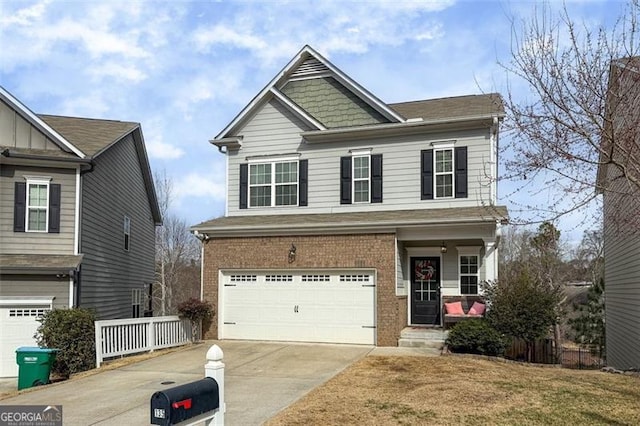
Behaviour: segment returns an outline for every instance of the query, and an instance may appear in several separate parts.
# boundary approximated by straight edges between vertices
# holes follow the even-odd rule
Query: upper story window
[[[287,161],[285,162],[278,162],[251,164],[249,166],[249,207],[282,206],[295,206],[298,202],[298,161]]]
[[[124,238],[124,250],[129,251],[130,249],[130,240],[131,222],[130,218],[128,216],[124,216],[123,228]]]
[[[15,182],[14,205],[14,232],[60,233],[61,191],[61,184],[51,183],[51,177],[38,177],[24,176],[25,181]]]
[[[48,228],[49,187],[49,179],[27,179],[26,214],[26,232],[47,232]]]
[[[370,201],[369,193],[370,194],[370,155],[353,156],[353,203],[360,203],[362,202],[367,203]]]
[[[351,156],[346,156],[341,158],[340,171],[340,204],[365,203],[382,203],[382,154],[371,154],[369,150],[352,151]]]
[[[430,149],[421,151],[421,200],[447,198],[468,198],[467,146],[455,147],[453,142],[432,144],[434,149]]]
[[[454,184],[453,173],[453,149],[436,149],[435,154],[435,198],[447,198],[453,196],[453,188]]]
[[[287,159],[282,157],[277,159],[263,160],[252,160],[248,163],[240,164],[240,182],[239,193],[240,209],[260,207],[287,206],[307,206],[307,188],[308,160],[292,159],[290,155]]]

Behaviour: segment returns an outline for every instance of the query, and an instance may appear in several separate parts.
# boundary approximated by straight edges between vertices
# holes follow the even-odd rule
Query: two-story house
[[[397,346],[401,330],[408,325],[441,326],[442,296],[478,294],[480,281],[497,277],[497,245],[500,223],[506,220],[507,208],[496,205],[497,154],[499,126],[505,112],[499,95],[493,94],[385,104],[314,50],[306,45],[259,94],[211,141],[227,158],[227,215],[193,226],[193,231],[203,242],[203,297],[217,306],[217,317],[206,334],[208,338],[351,343]]]
[[[16,376],[15,348],[35,345],[33,336],[39,324],[36,320],[45,311],[53,308],[82,307],[94,309],[100,319],[139,317],[144,313],[143,299],[154,279],[155,226],[162,223],[141,129],[139,123],[42,115],[36,115],[5,89],[0,88],[0,376]]]
[[[606,115],[598,175],[598,189],[603,195],[604,269],[605,296],[606,358],[607,364],[618,369],[640,369],[640,160],[640,57],[618,58],[610,66]]]

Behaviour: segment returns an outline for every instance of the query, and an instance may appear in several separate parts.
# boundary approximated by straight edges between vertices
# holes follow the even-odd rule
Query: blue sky
[[[259,92],[305,43],[310,45],[386,103],[488,92],[506,92],[508,80],[496,61],[509,61],[511,15],[519,19],[530,16],[537,4],[530,1],[378,1],[356,2],[335,1],[233,2],[211,1],[0,1],[0,84],[36,113],[113,119],[141,122],[153,171],[165,170],[175,185],[173,211],[193,224],[224,214],[225,160],[209,142]],[[590,26],[609,23],[626,5],[620,1],[583,1],[566,2],[572,16]],[[579,239],[584,226],[580,214],[559,222],[568,239]],[[515,210],[518,199],[531,197],[525,191],[500,201]],[[515,81],[510,81],[516,94],[525,97],[527,92]],[[501,182],[501,196],[511,192],[513,185]],[[541,204],[545,202],[544,195],[538,195]]]

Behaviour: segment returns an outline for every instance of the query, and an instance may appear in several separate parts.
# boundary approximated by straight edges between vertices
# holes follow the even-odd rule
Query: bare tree
[[[163,219],[163,225],[156,229],[156,281],[154,286],[153,303],[161,315],[175,314],[178,304],[193,297],[199,298],[200,245],[197,239],[190,234],[187,222],[170,211],[173,187],[171,179],[164,172],[154,173],[156,189]]]
[[[600,280],[604,278],[604,241],[602,227],[594,230],[585,230],[581,242],[574,250],[572,256],[573,266],[577,270],[574,278],[589,282],[596,285]]]
[[[622,191],[637,195],[640,187],[640,155],[637,146],[640,129],[639,125],[615,126],[612,120],[623,115],[631,103],[637,106],[638,90],[614,90],[623,82],[640,84],[639,61],[629,67],[629,58],[637,57],[639,52],[640,20],[640,0],[629,0],[615,24],[610,29],[603,25],[593,30],[587,23],[574,22],[566,8],[555,15],[548,4],[544,4],[531,19],[520,22],[513,21],[512,53],[510,62],[500,63],[513,83],[518,80],[523,81],[528,89],[527,94],[516,93],[515,85],[510,85],[505,102],[507,113],[505,127],[511,138],[505,147],[507,172],[504,178],[518,183],[516,191],[528,191],[530,195],[545,194],[549,199],[549,205],[542,206],[524,203],[512,210],[517,216],[513,222],[525,222],[553,220],[573,211],[585,211],[584,207],[597,203],[599,192]],[[627,185],[617,185],[606,179],[597,179],[598,167],[604,164],[616,171],[619,178],[626,180]]]

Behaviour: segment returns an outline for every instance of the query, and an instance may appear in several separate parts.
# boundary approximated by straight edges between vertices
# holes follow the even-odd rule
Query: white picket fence
[[[192,334],[190,320],[182,319],[177,316],[166,316],[162,317],[154,317],[95,321],[96,368],[99,368],[103,361],[108,358],[143,352],[151,352],[158,349],[183,345],[190,342]]]

